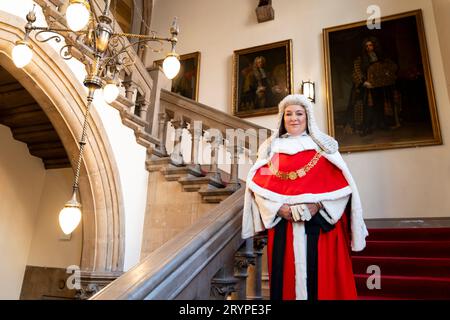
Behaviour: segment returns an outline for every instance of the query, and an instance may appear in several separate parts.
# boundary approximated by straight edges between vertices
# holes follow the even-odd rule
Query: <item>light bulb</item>
[[[65,206],[61,211],[59,215],[59,223],[62,230],[65,234],[69,234],[73,232],[81,221],[81,212],[80,208],[76,207]]]
[[[303,95],[307,97],[310,101],[314,102],[315,93],[314,90],[314,83],[309,81],[303,83]]]
[[[72,31],[76,32],[82,30],[86,26],[89,21],[90,16],[90,12],[84,2],[75,2],[70,4],[66,11],[66,20],[69,27]]]
[[[33,53],[30,47],[26,42],[18,41],[12,51],[12,55],[14,64],[19,68],[23,68],[25,66],[31,61],[33,54]]]
[[[172,53],[167,56],[163,62],[163,70],[165,74],[168,79],[173,79],[178,73],[180,69],[180,63],[178,58],[176,54]]]
[[[74,191],[70,200],[65,204],[64,208],[60,211],[59,216],[59,223],[62,230],[65,234],[69,234],[73,232],[80,222],[81,220],[81,204],[77,200],[76,195],[76,191]]]
[[[113,83],[109,83],[105,85],[103,89],[103,95],[105,102],[107,102],[109,104],[116,100],[119,94],[119,88]]]

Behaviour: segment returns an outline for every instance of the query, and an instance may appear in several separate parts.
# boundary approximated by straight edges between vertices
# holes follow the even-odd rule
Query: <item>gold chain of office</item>
[[[278,171],[270,160],[268,163],[268,166],[270,171],[277,177],[283,180],[295,180],[295,179],[304,177],[317,163],[321,157],[321,153],[317,152],[314,157],[310,160],[308,164],[307,164],[301,168],[295,171],[291,171],[287,172],[283,171]]]

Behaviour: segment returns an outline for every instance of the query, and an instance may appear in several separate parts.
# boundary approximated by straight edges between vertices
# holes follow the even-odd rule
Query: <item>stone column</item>
[[[131,102],[133,102],[133,106],[130,108],[129,112],[132,114],[134,114],[135,110],[135,102],[133,99],[136,88],[136,83],[130,78],[132,78],[131,75],[129,75],[125,77],[124,81],[122,81],[122,83],[125,89],[125,97]]]
[[[172,120],[172,124],[175,130],[175,142],[174,149],[170,157],[171,159],[171,163],[176,166],[183,166],[184,164],[182,152],[181,150],[182,136],[183,129],[186,128],[186,123],[183,119],[179,119],[177,120]]]
[[[148,115],[148,120],[150,128],[150,132],[149,133],[153,136],[158,136],[159,132],[160,118],[159,113],[164,112],[164,108],[161,104],[160,99],[161,89],[164,89],[170,91],[172,81],[167,78],[160,67],[156,66],[157,67],[146,68],[153,81],[153,87],[150,94],[150,101],[151,109]]]
[[[198,158],[199,158],[199,152],[200,142],[203,135],[203,131],[200,123],[200,126],[198,126],[196,121],[192,122],[189,131],[191,135],[192,139],[191,150],[191,163],[189,167],[189,173],[190,173],[195,176],[199,177],[204,175],[201,169]]]
[[[160,141],[160,143],[154,151],[154,153],[160,157],[166,157],[168,156],[167,151],[165,145],[166,145],[167,135],[167,122],[168,124],[167,118],[167,114],[163,112],[159,114],[158,120],[159,122],[158,128],[159,128],[158,134],[158,138]]]
[[[227,150],[231,153],[232,157],[231,156],[232,164],[231,162],[230,180],[228,184],[227,185],[227,189],[229,189],[235,191],[240,188],[239,177],[239,154],[242,153],[243,149],[241,146],[235,144],[227,146]]]
[[[260,234],[253,237],[253,250],[255,257],[255,262],[254,267],[250,273],[249,278],[250,283],[248,285],[248,300],[263,300],[262,291],[262,260],[263,250],[267,243],[267,234]]]
[[[248,272],[248,268],[250,264],[255,264],[255,257],[253,251],[252,238],[246,240],[244,244],[235,255],[234,268],[234,275],[238,280],[236,291],[232,295],[232,300],[247,300],[247,292],[246,292]]]
[[[137,99],[136,104],[139,108],[140,112],[139,116],[142,120],[147,121],[147,114],[149,105],[149,101],[146,100],[144,96],[142,96]]]
[[[233,267],[232,263],[226,263],[226,265],[215,275],[211,281],[210,298],[212,300],[226,300],[232,293],[236,291],[237,279],[233,275]]]
[[[211,143],[211,164],[209,172],[207,176],[211,179],[213,185],[217,184],[219,186],[223,186],[223,182],[218,168],[218,158],[219,148],[223,141],[223,139],[221,135],[214,135],[209,137],[208,138],[208,142]]]

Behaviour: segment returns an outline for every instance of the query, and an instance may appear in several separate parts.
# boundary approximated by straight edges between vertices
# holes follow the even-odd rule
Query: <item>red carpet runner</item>
[[[359,298],[363,300],[374,299],[450,299],[450,228],[403,228],[401,229],[370,229],[366,249],[359,253],[353,253],[353,266]],[[367,268],[372,265],[379,266],[381,273],[381,289],[369,289],[367,285],[367,279],[374,275],[373,271],[368,273]],[[373,280],[368,283],[375,283]]]

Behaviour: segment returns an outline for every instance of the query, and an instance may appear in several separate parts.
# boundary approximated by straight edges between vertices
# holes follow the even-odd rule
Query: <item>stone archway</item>
[[[80,179],[80,195],[83,208],[83,240],[81,266],[82,271],[91,271],[97,273],[122,271],[124,264],[124,253],[125,225],[122,195],[113,154],[99,116],[93,109],[88,132],[88,143],[85,150]],[[17,79],[39,104],[49,118],[58,134],[74,167],[78,151],[78,140],[81,135],[83,116],[86,100],[86,92],[84,88],[58,53],[46,43],[39,43],[33,42],[34,54],[32,62],[22,70],[17,69],[11,59],[11,52],[15,42],[23,37],[23,30],[26,22],[16,16],[0,11],[0,64]]]

